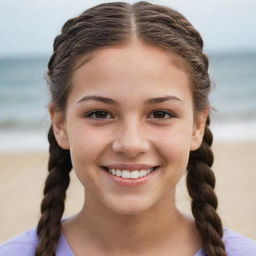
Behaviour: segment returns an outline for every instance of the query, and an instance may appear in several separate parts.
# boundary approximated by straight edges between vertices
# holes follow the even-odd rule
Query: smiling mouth
[[[101,165],[102,170],[103,170],[108,173],[114,176],[116,176],[125,179],[136,179],[141,178],[147,176],[151,173],[155,171],[156,169],[160,167],[161,166],[158,166],[151,168],[143,170],[136,170],[132,171],[128,170],[120,170],[112,169],[102,166]]]

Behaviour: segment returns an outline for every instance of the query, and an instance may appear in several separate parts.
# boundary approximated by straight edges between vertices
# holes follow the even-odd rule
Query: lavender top
[[[35,251],[38,240],[36,233],[36,228],[33,228],[22,233],[14,237],[0,245],[0,256],[13,256],[17,255],[17,251],[19,256],[34,256]],[[224,233],[223,240],[226,247],[227,256],[256,256],[256,241],[249,238],[226,227],[224,227]],[[58,245],[56,253],[57,256],[75,256],[71,248],[65,238],[62,232],[60,238]],[[194,256],[206,256],[203,252],[202,248],[198,250]]]

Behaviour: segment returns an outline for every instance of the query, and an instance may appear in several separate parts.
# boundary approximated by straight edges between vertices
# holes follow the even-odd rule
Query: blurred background
[[[50,122],[47,110],[47,104],[50,97],[44,76],[47,71],[47,63],[52,53],[52,47],[54,39],[60,32],[62,26],[66,20],[78,15],[84,10],[97,4],[113,1],[45,0],[0,0],[0,165],[0,202],[1,206],[0,217],[0,242],[37,224],[44,180],[47,174],[47,166],[48,150],[47,133]],[[256,2],[248,0],[243,1],[225,0],[193,0],[158,0],[151,3],[167,5],[181,12],[194,26],[202,35],[204,42],[204,52],[208,55],[210,63],[209,71],[214,87],[211,93],[210,99],[212,107],[216,109],[212,114],[212,122],[211,126],[214,136],[214,144],[215,162],[213,168],[217,178],[216,191],[219,201],[219,212],[225,225],[237,231],[255,239],[256,193],[255,185],[256,181],[256,51]],[[68,192],[67,205],[65,215],[76,213],[80,208],[83,201],[81,186],[73,175],[71,186]],[[177,204],[190,214],[190,203],[183,180],[179,183]],[[136,1],[126,1],[132,3]]]

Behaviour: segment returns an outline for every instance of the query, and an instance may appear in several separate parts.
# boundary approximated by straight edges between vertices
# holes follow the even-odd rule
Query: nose
[[[120,127],[119,132],[117,132],[115,139],[113,142],[112,147],[115,152],[119,153],[121,152],[125,154],[126,156],[133,157],[141,153],[144,153],[148,151],[150,145],[146,138],[145,130],[143,130],[135,121],[131,122],[131,120],[128,124],[128,121],[124,126]]]

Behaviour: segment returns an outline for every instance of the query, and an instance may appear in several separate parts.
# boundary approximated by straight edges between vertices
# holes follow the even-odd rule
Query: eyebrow
[[[101,96],[99,95],[89,95],[85,96],[76,103],[78,104],[90,101],[94,101],[101,102],[107,104],[114,105],[118,105],[120,104],[116,101],[110,98]],[[176,101],[183,102],[181,99],[173,95],[167,95],[160,97],[156,97],[147,99],[144,103],[147,104],[152,104],[161,103],[167,101],[175,100]]]

